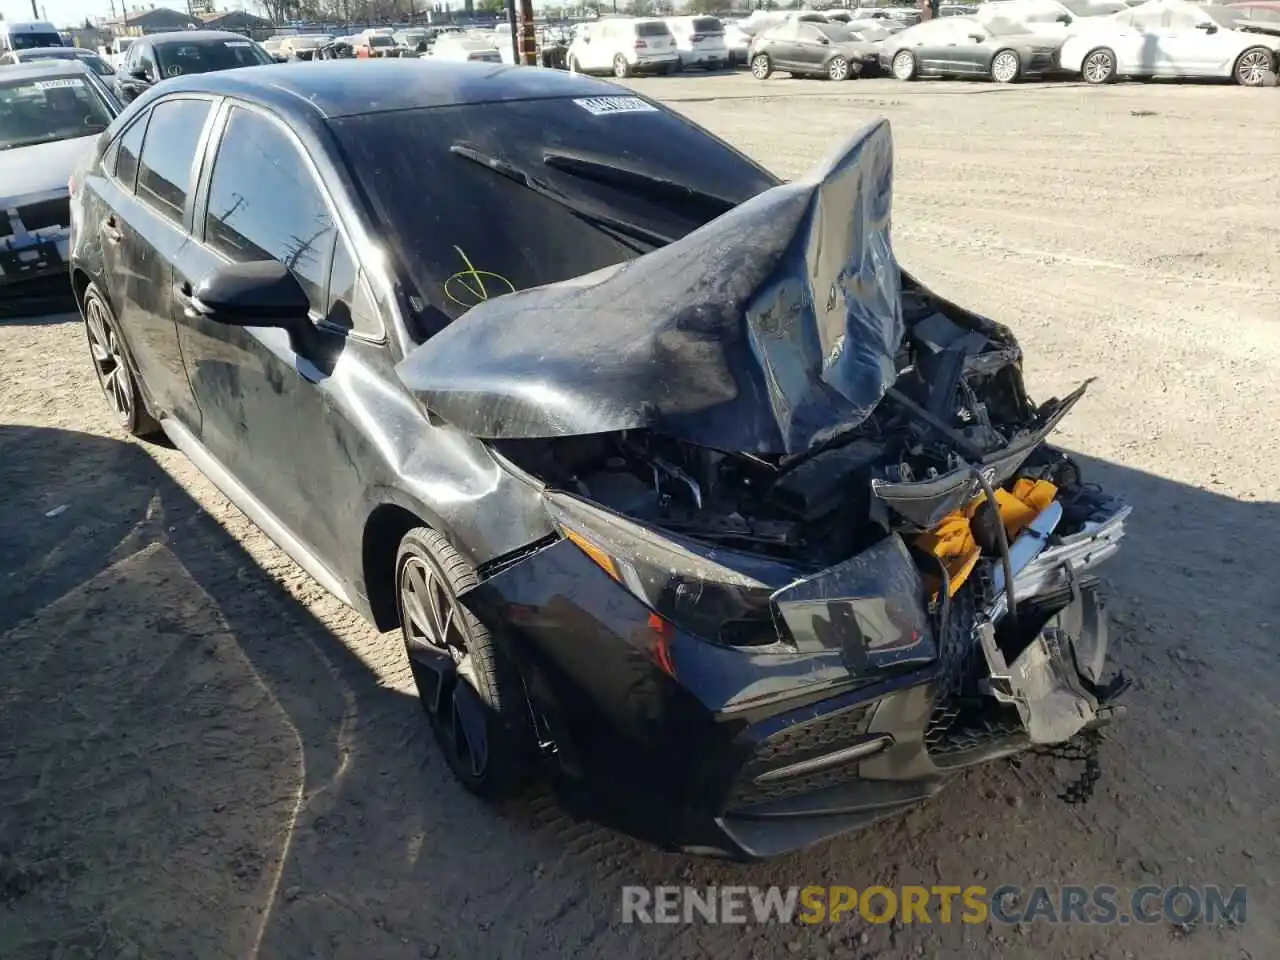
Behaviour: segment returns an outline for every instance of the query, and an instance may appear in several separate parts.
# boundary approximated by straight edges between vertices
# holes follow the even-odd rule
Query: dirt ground
[[[1016,770],[1003,764],[965,775],[934,802],[873,830],[758,866],[735,865],[663,855],[567,815],[547,796],[492,811],[452,783],[426,735],[397,644],[372,632],[292,564],[174,450],[126,441],[110,427],[74,316],[0,323],[0,844],[0,955],[13,960],[56,957],[485,958],[1008,957],[1262,960],[1275,955],[1280,849],[1275,792],[1280,746],[1280,593],[1266,564],[1280,538],[1280,264],[1276,236],[1280,173],[1280,93],[1210,85],[1128,84],[1102,89],[868,80],[845,84],[710,75],[634,82],[787,176],[795,176],[865,120],[888,115],[897,141],[895,240],[902,263],[939,292],[1013,326],[1028,351],[1028,381],[1039,399],[1100,377],[1058,436],[1099,480],[1137,506],[1126,548],[1107,568],[1120,664],[1138,678],[1127,719],[1103,748],[1102,787],[1090,805],[1069,808],[1054,796],[1056,769],[1041,759]],[[621,884],[772,884],[1246,884],[1250,901],[1244,926],[817,926],[622,925]]]

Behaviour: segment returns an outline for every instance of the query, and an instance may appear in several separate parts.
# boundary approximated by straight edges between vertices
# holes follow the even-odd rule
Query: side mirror
[[[1058,22],[1069,26],[1073,21],[1072,16],[1068,13],[1063,13],[1056,18]]]
[[[142,82],[150,82],[150,78],[145,67],[141,66],[135,66],[127,73],[131,79]]]
[[[1208,21],[1203,21],[1196,25],[1197,29],[1203,30],[1205,33],[1210,34],[1216,33],[1218,29],[1217,25]]]
[[[175,297],[186,312],[216,322],[234,326],[266,326],[296,329],[307,317],[310,306],[307,296],[292,273],[279,261],[271,260],[226,265],[200,281],[187,293],[175,288]]]
[[[983,34],[975,33],[970,33],[968,36],[970,40],[980,43],[985,41],[987,37]]]
[[[824,35],[819,35],[818,42],[823,45],[830,45],[830,39]]]

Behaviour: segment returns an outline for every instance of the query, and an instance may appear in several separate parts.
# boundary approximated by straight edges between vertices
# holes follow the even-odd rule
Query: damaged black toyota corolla
[[[673,849],[751,858],[778,853],[869,823],[937,793],[956,770],[1036,746],[1080,742],[1112,717],[1122,681],[1105,679],[1106,617],[1089,569],[1117,550],[1129,508],[1083,480],[1074,462],[1044,441],[1084,391],[1036,405],[1023,389],[1021,350],[1008,329],[935,296],[896,264],[890,241],[892,150],[888,123],[869,125],[801,181],[785,184],[682,117],[608,84],[549,71],[419,62],[258,68],[168,82],[125,113],[76,182],[73,274],[98,372],[122,424],[137,434],[158,426],[306,569],[383,629],[400,628],[420,694],[451,770],[476,793],[501,797],[541,767],[605,821]]]

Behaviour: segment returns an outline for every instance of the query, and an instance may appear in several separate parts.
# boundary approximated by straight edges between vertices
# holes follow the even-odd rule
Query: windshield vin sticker
[[[32,85],[39,90],[44,90],[64,88],[74,88],[84,86],[84,81],[78,78],[63,78],[43,81],[37,81]]]
[[[595,116],[600,116],[627,113],[658,112],[656,107],[640,98],[632,96],[604,96],[596,97],[575,99],[573,102]]]
[[[251,42],[249,41],[225,41],[225,47],[251,47]]]

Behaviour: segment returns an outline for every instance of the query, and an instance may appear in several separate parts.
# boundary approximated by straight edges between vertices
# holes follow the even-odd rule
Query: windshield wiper
[[[577,217],[604,229],[615,235],[621,235],[619,239],[630,238],[651,246],[664,246],[676,239],[649,230],[623,220],[589,210],[509,162],[485,154],[465,144],[455,143],[450,148],[450,152],[520,184],[533,192],[558,204]],[[633,246],[637,252],[646,252]]]
[[[4,145],[1,149],[14,149],[58,141],[71,138],[70,136],[54,134],[56,135],[48,135],[22,140],[12,141]]]
[[[686,210],[691,202],[709,216],[701,219],[712,219],[739,205],[735,201],[651,173],[582,154],[549,151],[544,154],[544,162],[547,166],[568,174],[614,187],[644,198],[678,205],[679,209]]]

